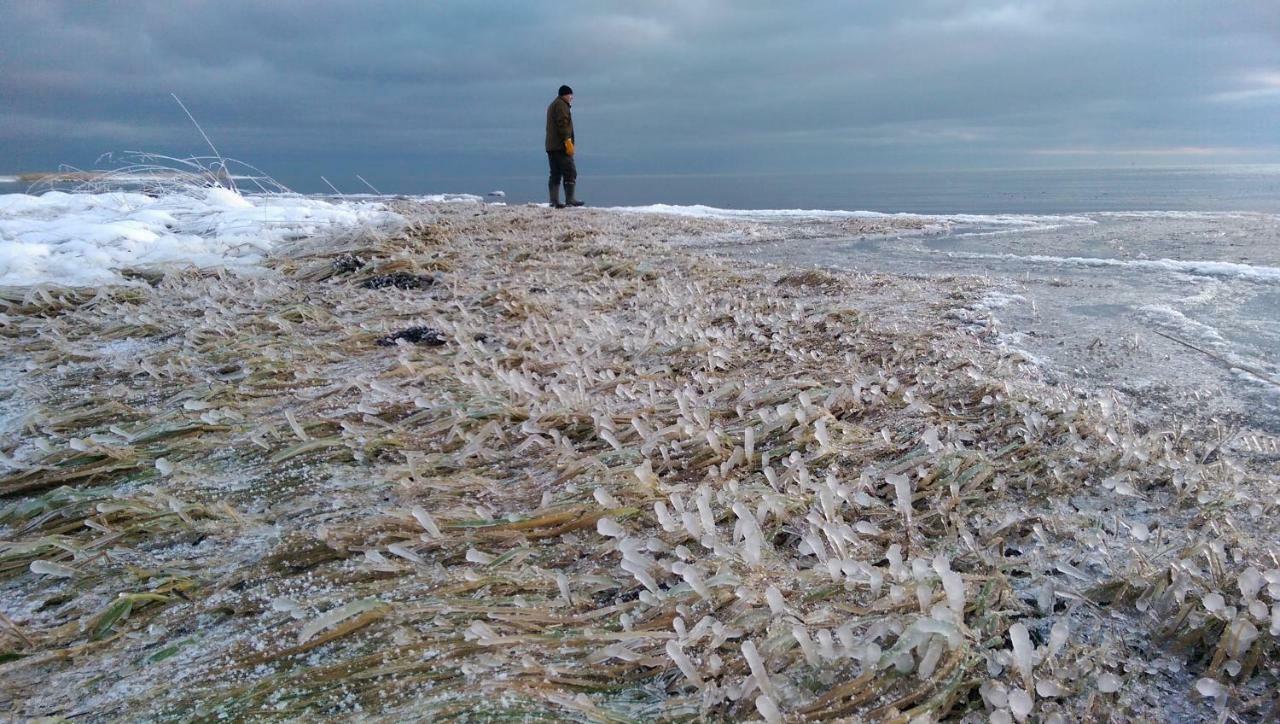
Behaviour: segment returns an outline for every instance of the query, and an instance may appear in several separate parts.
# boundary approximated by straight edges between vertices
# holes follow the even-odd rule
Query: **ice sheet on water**
[[[796,219],[811,218],[820,219],[843,218],[873,218],[893,216],[889,214],[867,211],[811,210],[799,209],[728,209],[699,205],[683,205],[653,204],[652,205],[625,207],[612,207],[604,210],[637,213],[653,213],[701,218],[726,219],[742,219],[755,220],[775,218],[780,219]]]
[[[947,251],[935,253],[958,259],[1015,261],[1025,263],[1054,264],[1064,266],[1107,268],[1121,268],[1138,271],[1151,271],[1201,276],[1230,278],[1269,283],[1280,282],[1280,267],[1256,265],[1233,262],[1204,260],[1156,259],[1123,259],[1103,257],[1056,256],[1046,255],[992,254]]]
[[[1094,224],[1093,220],[1084,216],[1006,214],[981,215],[977,214],[931,214],[889,213],[861,210],[787,209],[729,209],[700,205],[653,204],[644,206],[612,207],[604,210],[635,213],[652,213],[701,218],[755,221],[784,220],[790,221],[825,220],[848,218],[873,219],[881,218],[914,219],[941,226],[952,224],[969,226],[1004,227],[1020,230],[1035,228],[1055,228],[1070,224]]]
[[[119,269],[133,266],[159,264],[189,264],[201,267],[255,265],[276,243],[357,225],[387,226],[402,223],[403,219],[376,200],[325,200],[287,195],[242,196],[218,187],[156,197],[137,193],[68,193],[53,191],[37,196],[22,194],[0,195],[0,286],[24,286],[48,282],[71,286],[88,286],[120,281]]]

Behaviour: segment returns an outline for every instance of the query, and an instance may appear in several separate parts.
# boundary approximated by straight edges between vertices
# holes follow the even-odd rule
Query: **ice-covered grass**
[[[80,307],[41,297],[0,317],[0,345],[39,399],[1,450],[18,464],[0,476],[0,605],[4,608],[0,706],[18,715],[100,719],[293,718],[648,720],[965,720],[1024,721],[1274,719],[1280,609],[1273,482],[1251,470],[1221,432],[1180,423],[1141,426],[1114,396],[1047,385],[1019,373],[1023,366],[941,318],[957,286],[900,277],[788,272],[682,254],[664,242],[693,233],[730,233],[741,221],[521,209],[400,207],[411,223],[399,233],[304,244],[266,259],[260,276],[170,272],[153,286],[111,287]],[[867,304],[932,293],[936,307],[911,327]],[[389,332],[420,324],[436,331],[430,346],[379,345]],[[408,291],[368,282],[398,272],[437,280]]]
[[[0,286],[26,286],[46,283],[67,286],[92,286],[122,281],[121,271],[129,268],[182,265],[201,267],[247,267],[255,265],[279,243],[357,227],[389,228],[402,223],[403,219],[376,200],[322,200],[293,195],[243,195],[225,188],[184,186],[181,190],[158,196],[132,192],[78,193],[51,191],[38,196],[23,194],[0,195]]]

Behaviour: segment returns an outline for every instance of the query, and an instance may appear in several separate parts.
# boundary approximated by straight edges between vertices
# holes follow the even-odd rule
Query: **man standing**
[[[571,113],[571,103],[573,99],[573,91],[568,85],[561,85],[557,97],[548,107],[547,112],[545,149],[548,153],[550,169],[549,189],[550,205],[554,208],[562,208],[566,206],[581,206],[585,203],[575,198],[575,193],[577,173],[574,158],[574,132]],[[566,203],[560,203],[559,188],[562,180],[565,189]]]

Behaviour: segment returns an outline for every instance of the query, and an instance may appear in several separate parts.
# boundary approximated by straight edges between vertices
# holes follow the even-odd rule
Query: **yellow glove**
[[[566,154],[572,157],[575,152],[574,144],[572,139],[566,139],[564,143]]]

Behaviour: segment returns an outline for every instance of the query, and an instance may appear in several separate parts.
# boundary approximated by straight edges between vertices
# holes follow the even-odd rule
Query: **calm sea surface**
[[[580,163],[579,195],[594,206],[629,206],[662,203],[745,209],[803,208],[925,213],[1018,213],[1039,214],[1147,210],[1231,211],[1280,212],[1280,166],[1256,166],[1207,169],[1197,168],[1006,171],[888,172],[808,174],[669,176],[592,176],[589,159]],[[468,191],[484,193],[495,188],[504,190],[511,202],[544,201],[546,183],[538,176],[477,181],[492,187],[421,189],[425,191]]]

